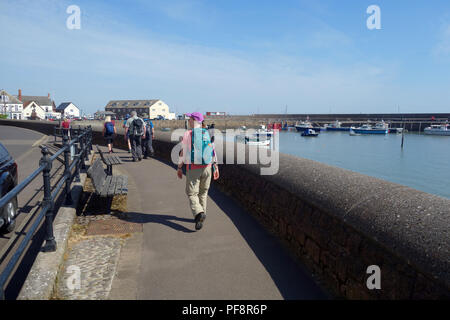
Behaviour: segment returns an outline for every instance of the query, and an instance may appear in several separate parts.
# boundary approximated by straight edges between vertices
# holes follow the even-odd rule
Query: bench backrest
[[[101,160],[97,158],[88,170],[87,173],[91,179],[93,183],[94,187],[97,191],[100,191],[107,176],[104,170]]]
[[[98,151],[98,153],[99,153],[102,160],[106,165],[106,161],[104,157],[103,153],[100,149],[98,145],[96,145],[96,147]]]

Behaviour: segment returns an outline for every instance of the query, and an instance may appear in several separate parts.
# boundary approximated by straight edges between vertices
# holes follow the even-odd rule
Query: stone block
[[[305,248],[308,255],[316,264],[319,264],[320,262],[320,247],[312,240],[308,238],[306,241],[306,243]]]

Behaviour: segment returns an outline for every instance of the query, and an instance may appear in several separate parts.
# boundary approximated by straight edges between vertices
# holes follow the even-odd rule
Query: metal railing
[[[65,196],[65,205],[72,205],[73,201],[71,195],[71,185],[74,180],[80,181],[80,169],[86,170],[85,161],[89,160],[89,155],[92,150],[92,128],[89,126],[83,129],[72,129],[72,138],[70,141],[67,135],[63,135],[63,146],[56,153],[51,156],[47,147],[41,145],[41,150],[42,156],[39,162],[39,167],[19,184],[0,199],[0,210],[3,208],[42,173],[43,179],[43,186],[44,196],[35,220],[22,241],[12,256],[7,265],[0,275],[0,300],[5,299],[4,289],[13,272],[20,260],[37,229],[45,216],[45,244],[40,251],[47,252],[52,252],[56,251],[57,246],[53,232],[53,221],[55,214],[55,200],[59,197],[60,191],[64,190]],[[52,190],[50,175],[53,161],[61,155],[62,153],[64,157],[64,173]],[[71,149],[76,151],[72,155],[72,162],[71,159]]]

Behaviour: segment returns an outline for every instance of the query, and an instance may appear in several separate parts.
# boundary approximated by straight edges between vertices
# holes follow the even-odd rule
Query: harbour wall
[[[450,245],[449,241],[450,209],[450,200],[375,178],[301,158],[279,154],[279,170],[276,175],[260,176],[260,165],[220,164],[220,179],[212,184],[237,201],[251,214],[315,275],[318,280],[336,296],[351,299],[450,299]],[[157,131],[154,146],[158,158],[169,162],[174,143],[170,138],[170,133]],[[19,126],[48,134],[53,132],[52,124],[36,121],[22,121],[0,120],[0,125],[6,124]],[[381,289],[368,290],[367,281],[371,275],[367,273],[367,267],[377,265],[381,272]],[[236,147],[233,152],[226,152],[227,144],[218,149],[219,159],[222,155],[225,162],[237,162]],[[105,144],[100,131],[96,130],[94,134],[94,143]],[[115,147],[127,148],[121,133],[115,141]],[[247,158],[252,148],[246,147]]]

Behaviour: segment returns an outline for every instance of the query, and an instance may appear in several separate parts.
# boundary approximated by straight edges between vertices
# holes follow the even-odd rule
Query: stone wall
[[[269,176],[260,176],[260,165],[238,165],[224,164],[220,165],[221,178],[213,184],[235,199],[255,217],[267,230],[273,234],[336,296],[352,299],[450,299],[450,246],[449,237],[450,215],[450,199],[439,197],[386,181],[301,158],[280,154],[279,173]],[[174,142],[170,141],[170,132],[157,132],[154,145],[157,156],[162,160],[169,161]],[[377,265],[381,270],[381,289],[368,290],[366,283],[368,278],[367,267]],[[104,144],[101,132],[94,132],[94,143]],[[227,155],[224,150],[218,150],[219,156],[235,160],[236,154]],[[116,138],[116,146],[126,147],[123,136]],[[14,121],[19,126],[25,122]]]

